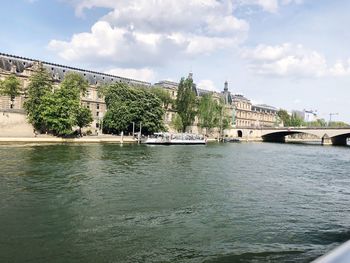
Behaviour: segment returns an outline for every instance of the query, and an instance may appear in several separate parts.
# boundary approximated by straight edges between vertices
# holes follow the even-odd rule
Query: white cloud
[[[303,0],[240,0],[240,4],[243,5],[255,5],[259,6],[265,11],[273,13],[279,12],[278,11],[280,7],[280,6],[292,4],[299,4],[303,3]]]
[[[127,78],[136,79],[148,82],[154,82],[156,78],[156,74],[152,69],[146,68],[139,69],[125,68],[116,68],[106,71],[105,73],[113,75],[127,77]]]
[[[94,24],[89,32],[75,34],[69,41],[53,40],[48,44],[49,49],[58,53],[60,57],[68,61],[82,62],[93,61],[97,63],[117,63],[119,67],[142,67],[162,64],[169,60],[203,54],[209,54],[221,49],[234,48],[245,40],[250,25],[244,20],[237,18],[233,15],[234,8],[231,0],[180,0],[176,1],[164,0],[122,0],[118,1],[106,0],[99,1],[93,0],[81,0],[75,2],[77,12],[81,14],[86,8],[101,7],[112,8],[110,12]]]
[[[350,59],[348,59],[347,62],[344,62],[340,60],[335,63],[334,66],[329,69],[329,72],[331,76],[339,76],[337,77],[346,76],[350,76]]]
[[[327,62],[326,58],[323,55],[316,51],[307,49],[302,45],[297,45],[290,43],[285,43],[280,45],[272,46],[260,44],[255,49],[242,49],[241,56],[249,61],[249,67],[254,73],[265,75],[271,75],[285,77],[319,77],[330,76],[334,77],[343,76],[350,76],[350,58],[346,63],[340,60],[336,62],[336,64],[330,67]]]
[[[206,79],[204,80],[200,80],[197,85],[198,88],[207,90],[212,91],[216,91],[216,92],[220,91],[215,85],[213,81],[211,80]]]

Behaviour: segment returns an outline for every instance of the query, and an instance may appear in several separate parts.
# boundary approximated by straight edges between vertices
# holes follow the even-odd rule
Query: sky
[[[197,87],[222,92],[225,80],[229,82],[229,90],[235,94],[242,94],[256,104],[266,104],[289,110],[317,110],[319,117],[329,120],[329,114],[334,113],[332,120],[342,120],[350,123],[350,108],[348,104],[350,97],[350,18],[350,1],[345,0],[86,0],[1,0],[0,52],[133,78],[154,83],[160,80],[178,81],[192,71]]]

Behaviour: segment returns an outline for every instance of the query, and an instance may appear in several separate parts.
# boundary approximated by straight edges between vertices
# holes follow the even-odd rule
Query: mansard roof
[[[238,94],[236,94],[232,96],[232,100],[235,101],[244,101],[250,103],[250,100],[243,96],[244,95]]]
[[[252,105],[252,109],[254,110],[255,109],[261,109],[266,110],[277,111],[277,108],[274,107],[266,104],[258,104],[256,105]]]
[[[209,90],[204,89],[196,88],[197,92],[197,96],[203,96],[207,94],[211,94],[214,92]]]
[[[104,73],[88,70],[72,67],[62,65],[43,61],[38,61],[43,64],[44,68],[46,68],[51,77],[55,80],[59,81],[63,80],[65,74],[69,72],[77,73],[83,76],[91,85],[104,84],[108,84],[112,83],[121,82],[127,83],[133,85],[151,86],[151,83],[143,81],[122,77]],[[26,68],[30,68],[37,60],[27,58],[23,57],[0,53],[0,68],[6,71],[11,71],[12,66],[15,66],[17,73],[22,73]]]
[[[161,80],[163,81],[160,81],[154,84],[154,86],[160,86],[166,88],[178,88],[179,83],[171,81],[165,80]]]

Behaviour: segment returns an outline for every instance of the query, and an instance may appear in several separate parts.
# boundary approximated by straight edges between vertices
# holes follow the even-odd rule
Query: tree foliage
[[[199,124],[202,128],[206,128],[207,132],[211,129],[215,127],[219,127],[221,123],[222,119],[221,120],[223,108],[221,107],[220,103],[215,100],[212,95],[213,94],[205,94],[205,95],[201,97],[198,108],[198,112]]]
[[[330,122],[329,122],[327,126],[329,127],[336,128],[345,128],[350,126],[349,124],[342,121],[332,121]]]
[[[89,126],[93,119],[90,109],[87,108],[83,106],[80,106],[78,109],[76,119],[76,124],[79,128],[79,132],[80,136],[82,135],[81,130],[83,128]]]
[[[24,107],[27,113],[28,118],[30,123],[34,126],[35,129],[42,132],[46,130],[45,122],[43,118],[43,113],[42,115],[41,109],[43,105],[43,98],[49,96],[53,90],[52,81],[48,73],[44,67],[40,65],[36,72],[30,77],[30,81],[26,92],[28,97],[24,104]]]
[[[161,100],[162,104],[163,102],[164,109],[168,109],[169,105],[173,103],[173,100],[170,95],[164,88],[159,87],[155,87],[150,90],[150,91]]]
[[[0,81],[0,95],[9,96],[10,98],[11,103],[10,108],[12,109],[14,106],[14,101],[17,96],[20,95],[20,89],[21,85],[18,79],[15,74],[11,74],[2,81]]]
[[[181,118],[182,122],[182,131],[184,132],[186,131],[186,127],[192,125],[195,119],[196,113],[196,105],[197,107],[196,99],[196,95],[193,89],[195,88],[192,78],[182,78],[180,82],[178,87],[178,91],[176,101],[176,108],[177,112]]]
[[[289,115],[287,111],[283,109],[280,109],[277,113],[277,115],[279,118],[283,123],[284,127],[297,127],[304,126],[306,125],[303,119],[296,114],[294,113],[291,115]]]
[[[181,118],[179,115],[179,114],[176,113],[174,117],[171,122],[171,126],[177,131],[182,131],[183,125]]]
[[[52,81],[45,69],[41,66],[36,73],[32,76],[28,89],[28,93],[29,97],[25,104],[29,120],[33,125],[34,127],[42,132],[50,132],[56,135],[61,136],[71,134],[74,126],[84,127],[93,121],[90,110],[90,116],[87,112],[80,104],[80,95],[85,93],[88,87],[88,83],[81,75],[74,73],[67,74],[59,87],[54,90],[52,85]]]
[[[148,89],[140,87],[130,87],[123,83],[116,83],[110,85],[105,88],[105,101],[108,108],[103,120],[103,126],[104,132],[109,133],[131,132],[132,130],[133,122],[138,127],[142,122],[142,132],[146,134],[166,130],[162,121],[164,113],[161,100]]]
[[[43,104],[41,110],[47,129],[56,135],[66,135],[71,133],[73,126],[77,125],[82,128],[79,124],[83,123],[83,127],[92,122],[92,116],[82,115],[78,114],[85,110],[80,107],[80,98],[81,94],[85,94],[88,88],[88,82],[80,75],[75,73],[71,73],[66,75],[59,88],[52,93],[46,93],[43,100]],[[86,119],[78,119],[82,117]]]

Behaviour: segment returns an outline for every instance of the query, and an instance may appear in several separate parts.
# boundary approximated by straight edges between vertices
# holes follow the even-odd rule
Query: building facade
[[[54,85],[58,86],[66,74],[73,72],[78,74],[88,81],[89,85],[89,89],[85,96],[81,98],[81,103],[91,110],[94,120],[90,127],[96,134],[101,127],[101,122],[107,110],[104,98],[99,95],[99,87],[102,85],[121,82],[134,86],[153,87],[160,87],[165,89],[174,101],[177,96],[177,92],[179,83],[165,80],[157,82],[153,85],[147,82],[82,69],[45,62],[41,62],[31,59],[0,53],[0,79],[4,79],[11,74],[15,74],[19,80],[22,86],[22,92],[20,96],[16,97],[14,104],[14,109],[23,111],[23,104],[26,98],[25,90],[27,89],[30,78],[41,64],[47,71],[51,77]],[[245,128],[271,127],[276,125],[277,109],[271,106],[265,105],[253,105],[249,99],[240,94],[232,95],[229,91],[228,86],[228,82],[225,82],[223,92],[210,91],[202,87],[199,88],[193,84],[193,90],[198,97],[208,94],[212,94],[213,98],[217,100],[223,100],[225,104],[225,109],[226,115],[230,117],[231,128]],[[176,115],[173,105],[168,105],[164,118],[164,122],[169,128]],[[0,109],[10,109],[10,97],[0,96]],[[195,131],[195,127],[198,123],[197,117],[191,131]],[[189,78],[193,77],[193,73],[189,73]]]
[[[226,105],[232,109],[232,126],[236,128],[251,128],[268,127],[272,127],[277,125],[277,108],[265,104],[253,105],[251,101],[247,98],[242,95],[238,94],[233,95],[229,92],[228,88],[228,84],[226,81],[224,85],[224,90],[222,93]]]
[[[19,110],[23,110],[23,106],[26,96],[25,91],[27,88],[31,77],[40,64],[46,69],[52,79],[54,85],[58,85],[63,80],[65,75],[69,73],[77,73],[89,82],[89,88],[85,96],[81,98],[81,103],[91,110],[94,120],[90,127],[96,134],[101,128],[101,121],[106,111],[106,105],[103,97],[100,97],[98,90],[101,85],[122,82],[129,85],[151,87],[151,83],[146,82],[98,72],[71,67],[52,63],[39,61],[27,58],[21,57],[0,53],[0,79],[4,79],[11,74],[15,74],[20,81],[22,86],[22,91],[20,96],[16,97],[14,104],[14,109]],[[0,109],[10,109],[10,98],[6,96],[0,96]]]

